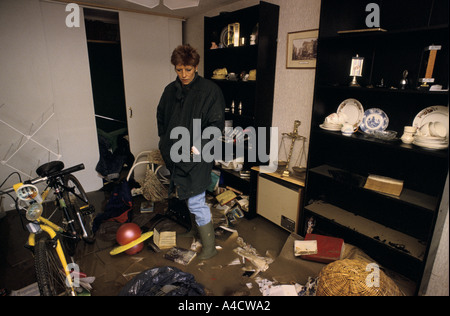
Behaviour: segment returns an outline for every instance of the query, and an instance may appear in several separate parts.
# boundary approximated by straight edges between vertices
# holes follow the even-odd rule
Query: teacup
[[[333,113],[329,115],[325,118],[324,123],[328,125],[337,125],[338,123],[338,117],[337,113]]]
[[[340,125],[344,124],[347,120],[347,115],[344,113],[332,113],[326,117],[324,121],[325,125]]]
[[[446,137],[447,135],[447,130],[445,126],[445,125],[440,122],[431,122],[427,125],[429,125],[429,128],[430,136],[439,137]]]
[[[355,131],[355,129],[353,125],[348,123],[344,123],[341,129],[342,134],[345,136],[351,136]]]

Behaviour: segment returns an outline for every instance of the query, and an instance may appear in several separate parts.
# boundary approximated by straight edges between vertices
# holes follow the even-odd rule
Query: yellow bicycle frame
[[[57,239],[56,250],[60,261],[64,269],[65,274],[68,287],[70,287],[71,295],[76,297],[76,292],[75,292],[72,280],[65,256],[59,239]],[[56,238],[56,232],[63,232],[62,228],[48,220],[40,216],[36,221],[38,222],[41,229],[49,235],[51,239]],[[30,233],[28,240],[28,245],[34,247],[36,243],[35,240],[35,233]]]

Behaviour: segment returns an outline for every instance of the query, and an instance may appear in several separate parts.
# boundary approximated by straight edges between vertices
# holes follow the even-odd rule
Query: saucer
[[[340,131],[342,126],[343,125],[328,124],[322,123],[324,124],[320,124],[319,127],[326,130],[331,131]]]

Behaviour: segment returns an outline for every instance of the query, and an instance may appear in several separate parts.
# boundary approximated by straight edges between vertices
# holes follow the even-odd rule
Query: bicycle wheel
[[[88,243],[92,243],[96,240],[92,229],[94,210],[89,202],[88,197],[78,179],[73,174],[69,174],[64,177],[64,185],[66,188],[63,195],[66,205],[72,214],[75,221],[75,225],[78,235],[83,238],[84,241]]]
[[[43,235],[37,242],[35,249],[35,267],[37,282],[41,296],[61,296],[70,295],[70,288],[66,286],[66,278],[62,264],[57,254],[54,241],[50,239],[48,235]]]

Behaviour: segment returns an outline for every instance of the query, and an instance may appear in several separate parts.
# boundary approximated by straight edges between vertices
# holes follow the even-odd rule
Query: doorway
[[[94,108],[100,156],[96,169],[107,181],[116,179],[119,175],[124,163],[129,164],[133,162],[130,157],[128,137],[128,132],[122,61],[119,24],[119,14],[116,12],[84,8],[84,15],[88,52]]]

